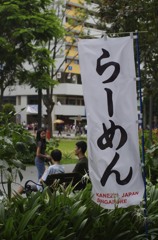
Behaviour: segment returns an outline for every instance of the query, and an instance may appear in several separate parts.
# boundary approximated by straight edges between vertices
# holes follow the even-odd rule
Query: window
[[[77,80],[77,84],[82,84],[81,79],[81,75],[79,73]]]
[[[58,106],[60,102],[61,106],[62,104],[65,105],[65,97],[57,97],[57,101],[58,105],[57,103]]]
[[[27,104],[30,105],[37,105],[38,103],[38,96],[34,95],[30,95],[32,96],[28,96],[27,99]]]
[[[75,98],[70,98],[68,99],[67,100],[67,104],[70,105],[76,105],[76,101]]]
[[[81,75],[79,74],[70,73],[69,71],[69,73],[65,72],[66,73],[62,72],[61,74],[61,78],[59,79],[58,79],[60,83],[67,83],[78,84],[82,84],[81,81]],[[74,76],[75,74],[75,78]],[[71,67],[71,64],[70,65]]]
[[[75,59],[74,60],[74,64],[79,64],[79,60]]]
[[[73,61],[70,59],[66,58],[65,62],[67,63],[71,63]]]
[[[9,103],[15,105],[16,105],[16,97],[14,96],[6,96],[8,97],[3,97],[3,102],[4,104]]]
[[[73,105],[80,106],[84,106],[84,101],[83,97],[79,97],[73,96],[75,97],[71,96],[73,97],[62,96],[58,96],[57,98],[57,102],[59,102],[64,105]]]

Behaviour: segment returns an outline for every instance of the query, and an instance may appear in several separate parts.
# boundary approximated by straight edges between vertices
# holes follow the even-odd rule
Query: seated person
[[[42,191],[43,189],[42,184],[41,186],[42,182],[43,182],[47,179],[48,175],[50,175],[60,173],[65,173],[64,167],[60,164],[60,161],[62,157],[62,154],[60,150],[56,149],[54,149],[51,153],[51,161],[52,165],[47,168],[39,181],[38,184],[35,184],[30,186],[32,191],[36,191],[38,190]],[[23,186],[20,186],[17,192],[19,194],[25,193],[25,190]]]
[[[78,185],[74,188],[77,190],[83,189],[86,185],[86,184],[83,180],[82,182],[82,177],[87,173],[88,175],[88,160],[85,154],[87,149],[87,143],[84,141],[79,141],[76,143],[75,154],[78,158],[78,162],[75,166],[73,170],[74,174],[75,172],[80,174],[80,180],[79,178],[74,180],[73,185],[77,184]],[[76,183],[79,182],[78,184]]]

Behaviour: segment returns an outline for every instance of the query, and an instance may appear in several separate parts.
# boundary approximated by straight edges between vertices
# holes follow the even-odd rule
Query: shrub
[[[59,144],[59,139],[53,138],[51,138],[48,142],[47,140],[47,144],[46,151],[49,155],[53,149],[58,148]]]
[[[10,119],[11,122],[15,122],[16,120],[15,113],[16,113],[14,105],[9,103],[5,103],[7,104],[2,105],[2,111],[5,115],[9,115],[8,114],[12,116]]]
[[[144,213],[144,206],[132,206],[124,209],[118,208],[111,210],[104,209],[102,208],[91,200],[91,184],[87,185],[87,188],[74,194],[70,185],[67,189],[63,189],[62,186],[52,192],[48,187],[42,192],[32,193],[30,197],[26,198],[20,196],[13,198],[11,202],[3,201],[1,203],[0,210],[0,230],[2,239],[9,239],[16,240],[21,239],[25,240],[29,239],[40,240],[48,239],[61,240],[84,240],[88,239],[97,240],[103,239],[114,240],[120,240],[124,239],[133,240],[143,240],[150,239],[154,240],[158,239],[158,211],[157,207],[158,199],[158,189],[150,183],[147,188],[148,196],[148,201],[147,208],[148,214],[147,219]]]
[[[153,144],[151,147],[146,150],[146,155],[145,162],[147,173],[147,177],[152,183],[156,184],[158,181],[158,142],[157,144]]]
[[[30,152],[30,150],[35,142],[33,136],[26,130],[20,125],[15,123],[11,121],[12,117],[13,117],[12,114],[5,115],[4,113],[0,113],[0,124],[1,122],[0,129],[0,167],[1,181],[2,185],[7,182],[8,189],[8,193],[4,190],[4,194],[8,195],[9,199],[11,196],[11,184],[16,180],[16,176],[19,175],[19,177],[22,181],[22,175],[20,169],[25,169],[25,165],[22,163],[26,160],[32,158],[32,152]]]

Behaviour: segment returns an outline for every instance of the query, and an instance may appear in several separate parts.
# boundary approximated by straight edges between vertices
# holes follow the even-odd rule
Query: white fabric
[[[44,173],[42,177],[42,180],[45,181],[47,179],[48,175],[56,174],[61,173],[65,173],[64,167],[61,165],[55,164],[50,166],[49,166]]]
[[[27,107],[26,112],[30,114],[38,114],[38,105],[27,105]]]
[[[61,173],[61,174],[66,172],[65,171],[65,170],[63,166],[58,164],[54,164],[54,165],[49,166],[45,171],[41,179],[44,181],[47,179],[48,175],[56,174]],[[40,191],[44,190],[43,189],[42,187],[37,185],[37,189]],[[41,184],[40,181],[39,184]]]
[[[104,208],[112,209],[116,207],[125,207],[139,204],[143,197],[144,191],[144,185],[141,172],[141,166],[139,153],[137,115],[137,101],[135,75],[135,70],[133,48],[133,40],[129,37],[124,37],[120,38],[96,39],[84,40],[80,40],[78,44],[82,83],[87,116],[88,130],[88,148],[89,170],[91,180],[93,185],[92,192],[93,200]],[[106,82],[116,70],[114,64],[120,67],[120,71],[114,77],[113,81]],[[109,66],[105,69],[104,66],[109,62]],[[106,54],[101,58],[105,49]],[[112,92],[108,96],[108,91]],[[116,180],[116,175],[120,174]],[[101,72],[102,66],[104,70]],[[122,146],[118,145],[122,142]],[[109,165],[113,162],[113,166]],[[99,67],[97,69],[97,62]],[[106,175],[102,178],[105,173]]]

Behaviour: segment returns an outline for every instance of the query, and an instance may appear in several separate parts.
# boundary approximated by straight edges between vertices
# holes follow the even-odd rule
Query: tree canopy
[[[1,107],[3,95],[5,88],[9,86],[14,84],[18,79],[20,83],[27,82],[31,87],[40,88],[47,88],[50,84],[51,80],[48,73],[48,69],[52,60],[50,54],[46,48],[45,49],[45,44],[55,36],[60,38],[63,34],[63,29],[61,25],[60,19],[56,15],[54,9],[50,8],[52,1],[48,0],[37,0],[33,1],[29,0],[12,0],[8,1],[1,1],[0,10],[0,30],[0,46],[1,44],[0,53],[0,77],[1,101],[0,105]],[[34,67],[34,69],[30,69],[31,63]]]

